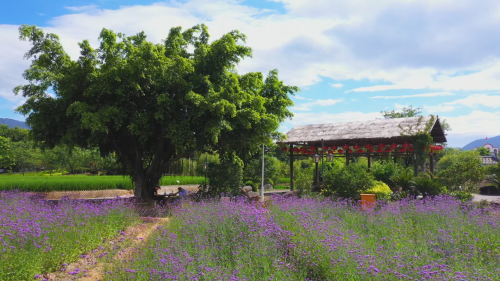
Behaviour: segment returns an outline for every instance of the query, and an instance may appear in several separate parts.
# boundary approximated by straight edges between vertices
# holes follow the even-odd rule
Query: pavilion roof
[[[296,126],[291,130],[287,132],[287,139],[279,143],[284,144],[295,144],[320,145],[323,140],[325,145],[354,144],[363,144],[370,143],[374,144],[381,143],[395,143],[412,142],[413,138],[407,135],[408,131],[413,132],[424,131],[428,123],[431,127],[431,135],[435,142],[443,143],[447,141],[439,119],[431,116],[423,116],[421,117],[386,119],[364,121],[344,122]]]

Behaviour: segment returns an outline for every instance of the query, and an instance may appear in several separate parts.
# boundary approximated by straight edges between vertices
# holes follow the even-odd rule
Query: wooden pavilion
[[[281,149],[290,155],[290,189],[294,188],[294,174],[293,163],[295,157],[314,157],[316,169],[314,184],[315,189],[319,190],[322,184],[319,174],[319,162],[332,161],[333,157],[341,157],[346,159],[346,165],[349,165],[351,159],[358,157],[368,157],[368,170],[370,169],[372,157],[388,156],[399,157],[404,157],[413,161],[415,175],[418,175],[418,161],[413,147],[416,133],[426,131],[430,133],[434,143],[443,143],[447,141],[438,117],[430,116],[419,117],[375,120],[360,122],[347,122],[296,126],[286,134],[287,139],[278,143],[285,146]],[[430,170],[434,172],[433,152],[429,150]],[[437,145],[430,148],[434,150],[441,150],[443,145]]]

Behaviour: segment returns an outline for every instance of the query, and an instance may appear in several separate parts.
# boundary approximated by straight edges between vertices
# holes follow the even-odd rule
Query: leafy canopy
[[[214,151],[225,157],[247,157],[264,142],[269,144],[281,135],[277,132],[280,123],[293,115],[287,108],[294,104],[288,97],[299,88],[285,85],[278,78],[278,70],[271,70],[266,78],[259,72],[255,72],[239,75],[235,67],[240,60],[251,56],[251,49],[244,45],[246,36],[234,30],[211,42],[206,25],[198,25],[184,31],[180,27],[172,28],[162,44],[148,42],[144,32],[129,36],[106,29],[102,30],[99,36],[100,46],[94,50],[86,39],[80,43],[80,57],[73,61],[64,50],[57,35],[45,33],[35,26],[22,25],[20,29],[20,39],[31,41],[32,47],[24,57],[33,59],[30,67],[22,76],[30,83],[14,88],[15,92],[24,96],[28,100],[17,110],[26,115],[35,141],[42,146],[51,147],[61,143],[69,146],[98,147],[103,154],[116,153],[125,168],[136,182],[136,195],[143,197],[153,193],[153,188],[168,165],[179,158],[191,155],[196,151]],[[48,94],[49,89],[53,91],[54,96]]]

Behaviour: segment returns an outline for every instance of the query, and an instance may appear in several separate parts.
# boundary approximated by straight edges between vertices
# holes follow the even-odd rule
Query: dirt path
[[[60,272],[47,274],[44,277],[49,280],[74,280],[91,281],[102,280],[106,267],[112,265],[111,263],[103,262],[102,259],[108,256],[112,256],[112,260],[117,261],[126,261],[130,259],[132,255],[141,245],[145,243],[152,233],[161,226],[168,222],[169,218],[143,218],[143,222],[135,226],[129,228],[120,235],[104,243],[104,246],[101,246],[90,253],[81,256],[81,259],[74,263],[68,265]]]

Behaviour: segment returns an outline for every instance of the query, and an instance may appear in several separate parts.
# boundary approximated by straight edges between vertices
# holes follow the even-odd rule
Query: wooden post
[[[368,172],[372,171],[371,170],[371,155],[368,151]]]
[[[319,188],[319,163],[317,162],[315,162],[315,169],[316,173],[315,180],[315,187],[318,188]],[[316,146],[315,145],[316,149],[316,155],[318,152],[318,147]]]
[[[349,155],[348,148],[345,152],[346,162],[346,166],[350,165],[349,164]]]
[[[417,159],[418,161],[417,155],[415,152],[413,155],[414,171],[414,176],[417,177],[418,175],[418,163]]]
[[[290,149],[289,147],[290,155],[290,190],[293,191],[294,189],[294,165],[293,167],[294,162],[293,145],[294,144],[290,144]]]
[[[429,155],[430,167],[431,177],[434,177],[434,164],[433,155],[431,152]]]

